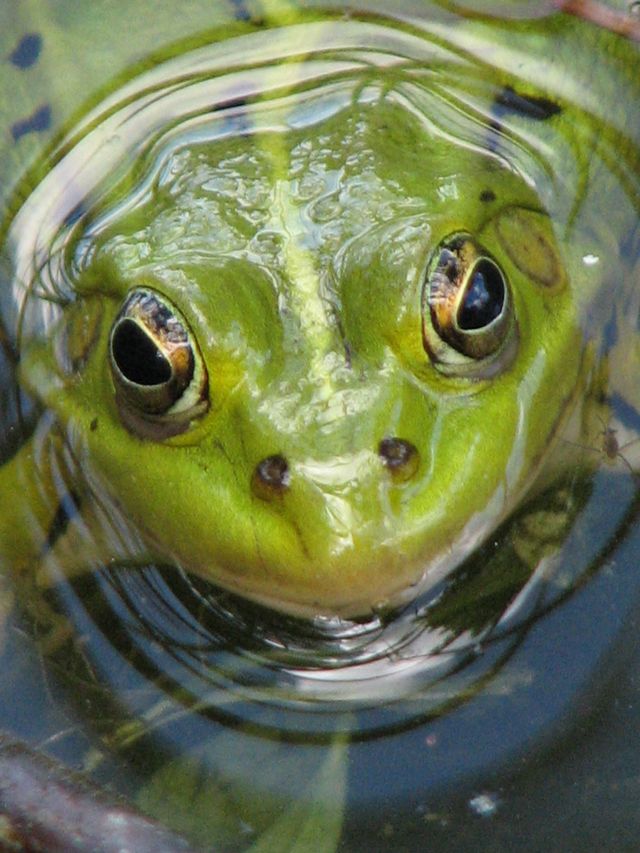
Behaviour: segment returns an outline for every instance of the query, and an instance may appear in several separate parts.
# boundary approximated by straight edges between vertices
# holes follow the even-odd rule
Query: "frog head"
[[[143,542],[138,558],[170,562],[235,593],[292,614],[360,615],[405,601],[449,572],[504,518],[537,474],[545,450],[557,433],[580,371],[581,347],[567,275],[550,223],[529,183],[494,153],[429,132],[412,113],[386,100],[351,104],[320,122],[285,133],[269,128],[221,139],[186,138],[156,158],[133,192],[103,199],[73,249],[74,292],[48,342],[35,344],[23,359],[23,382],[54,412],[74,464],[91,491],[116,505]]]

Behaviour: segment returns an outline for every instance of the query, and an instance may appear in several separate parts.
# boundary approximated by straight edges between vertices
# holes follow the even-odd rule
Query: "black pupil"
[[[171,377],[171,367],[169,362],[145,332],[134,322],[128,319],[122,319],[113,333],[112,344],[112,351],[114,360],[122,375],[129,381],[138,385],[151,386],[167,383]]]
[[[505,294],[505,286],[501,274],[494,263],[486,259],[481,259],[476,265],[471,277],[457,315],[458,327],[463,330],[474,330],[484,328],[500,315],[504,306]]]

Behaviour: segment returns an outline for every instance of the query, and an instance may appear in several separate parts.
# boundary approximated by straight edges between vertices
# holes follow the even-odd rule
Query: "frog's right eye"
[[[175,308],[163,296],[147,288],[137,288],[128,295],[112,326],[109,344],[110,365],[118,402],[127,422],[133,417],[158,423],[171,423],[171,434],[186,429],[193,418],[205,411],[208,405],[206,369],[202,357],[186,322]]]

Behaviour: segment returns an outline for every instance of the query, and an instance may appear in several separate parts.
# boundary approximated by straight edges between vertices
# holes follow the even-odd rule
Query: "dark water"
[[[568,466],[562,477],[521,506],[490,540],[436,588],[399,612],[377,614],[367,622],[308,622],[273,615],[160,566],[127,573],[111,567],[43,592],[19,585],[23,608],[7,617],[0,724],[115,787],[201,845],[227,850],[534,850],[637,849],[639,767],[636,624],[640,613],[638,506],[632,445],[622,458],[603,459],[596,451],[601,437],[586,436],[595,472]],[[27,269],[37,266],[46,294],[62,304],[70,287],[67,245],[75,246],[74,263],[90,248],[90,235],[108,226],[115,209],[99,205],[112,178],[126,183],[137,156],[160,156],[144,147],[167,122],[167,112],[140,109],[117,89],[103,119],[128,132],[101,139],[88,120],[74,141],[66,170],[73,178],[62,190],[50,177],[32,197],[30,228],[13,226],[22,239],[18,279],[29,280]],[[4,456],[8,459],[38,421],[39,406],[16,392],[14,326],[35,335],[54,321],[59,303],[32,298],[22,314],[7,293],[12,272],[3,265],[3,322],[8,330],[3,365]],[[540,175],[565,163],[571,140],[561,139],[557,160],[533,139],[504,142],[513,161],[543,187],[554,212],[603,239],[593,211],[594,200],[564,172],[545,183]],[[191,103],[196,134],[204,103],[221,102],[215,135],[243,133],[263,116],[238,108],[256,84],[224,96],[224,75],[208,90],[206,74]],[[610,309],[611,291],[593,298],[581,321],[587,335],[606,316],[610,324],[597,340],[603,364],[611,346],[636,330],[637,297],[622,285],[618,294],[626,324]],[[614,361],[604,392],[609,420],[628,441],[640,430],[633,393],[634,363]],[[611,229],[637,219],[637,180],[631,156],[615,170],[604,152],[596,167],[611,169],[617,179]],[[455,130],[468,144],[497,145],[490,125],[505,115],[476,115],[485,93],[473,92]],[[417,62],[416,32],[393,24],[375,47],[390,61],[401,47]],[[639,236],[634,226],[617,237],[621,253],[613,263],[631,277]],[[442,50],[443,31],[416,4],[406,3],[396,14],[421,21]],[[339,85],[311,106],[332,112],[345,96]],[[373,50],[370,31],[349,48],[360,62]],[[161,143],[170,146],[182,138],[175,103],[166,96],[176,128]],[[65,614],[72,631],[51,632],[51,612]],[[159,98],[170,89],[161,65],[154,84]],[[38,58],[34,37],[14,56]],[[291,124],[310,121],[305,100]],[[251,15],[245,4],[232,4],[239,21]],[[541,97],[525,109],[551,110]],[[184,74],[192,74],[193,61],[185,51]],[[453,54],[462,48],[452,29]],[[45,606],[24,600],[35,593]],[[272,51],[269,35],[258,46]],[[334,43],[324,49],[335,63]],[[526,3],[513,12],[527,18]],[[514,102],[503,96],[504,113]]]

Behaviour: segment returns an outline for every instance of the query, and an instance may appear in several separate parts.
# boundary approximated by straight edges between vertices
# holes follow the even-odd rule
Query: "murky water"
[[[547,16],[547,7],[512,3],[509,20],[459,18],[447,5],[403,3],[387,18],[377,4],[343,4],[348,13],[321,14],[323,3],[305,3],[306,15],[289,21],[285,10],[252,25],[250,8],[233,3],[239,29],[193,27],[193,39],[131,68],[128,61],[95,83],[108,86],[58,132],[49,152],[7,201],[0,300],[4,333],[3,456],[9,461],[24,442],[31,442],[29,461],[1,498],[27,493],[50,511],[30,518],[37,556],[14,584],[22,615],[7,622],[7,660],[17,659],[1,723],[118,786],[148,811],[206,848],[227,850],[514,849],[583,849],[615,836],[623,846],[633,831],[636,752],[611,739],[636,701],[634,680],[615,680],[633,658],[638,599],[637,464],[637,276],[640,149],[630,110],[637,101],[637,50],[630,44],[605,67],[615,82],[585,89],[581,62],[569,73],[571,47],[594,38],[589,25]],[[141,247],[156,259],[254,259],[274,270],[281,261],[286,232],[273,227],[273,148],[282,145],[302,176],[285,184],[316,255],[324,265],[367,230],[373,206],[382,220],[421,214],[425,199],[398,180],[382,181],[365,156],[332,162],[331,151],[358,145],[357,130],[384,100],[415,134],[447,143],[458,165],[438,160],[429,216],[446,221],[464,191],[477,195],[485,169],[507,185],[507,198],[549,214],[554,238],[529,225],[546,248],[553,240],[574,284],[571,326],[581,357],[560,360],[557,384],[568,388],[561,401],[528,375],[518,391],[523,417],[549,405],[551,468],[540,465],[524,425],[504,467],[503,511],[487,510],[483,528],[457,543],[430,580],[393,607],[383,603],[359,619],[278,615],[149,554],[148,531],[129,524],[125,499],[117,503],[102,490],[100,464],[90,455],[80,419],[60,426],[55,393],[88,394],[82,379],[101,320],[91,309],[76,310],[78,283],[102,252],[123,265]],[[20,709],[37,695],[51,714],[27,722]],[[510,492],[528,454],[536,458],[526,486]],[[24,362],[53,336],[55,360]],[[0,547],[8,569],[22,562],[7,539]],[[557,132],[550,120],[560,109],[576,117]],[[199,200],[185,228],[183,198]],[[98,506],[88,522],[83,516],[87,492]],[[34,458],[46,474],[29,485]],[[513,253],[521,249],[516,228],[508,235]],[[596,819],[591,811],[605,799],[611,806]],[[543,351],[553,319],[539,330]],[[483,11],[503,15],[500,2]]]

